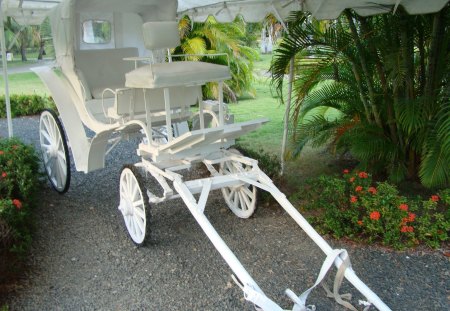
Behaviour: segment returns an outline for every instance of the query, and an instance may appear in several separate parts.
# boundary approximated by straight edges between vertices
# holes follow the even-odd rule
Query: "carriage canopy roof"
[[[423,14],[436,12],[443,8],[449,0],[316,0],[230,0],[226,1],[208,0],[111,0],[0,0],[4,15],[14,17],[18,23],[32,25],[41,23],[51,9],[62,2],[75,2],[77,9],[91,11],[112,11],[133,12],[137,13],[150,11],[157,12],[161,19],[174,19],[176,14],[181,15],[186,14],[198,21],[203,21],[210,15],[215,16],[218,21],[225,22],[233,20],[236,15],[241,15],[248,21],[259,21],[269,13],[275,13],[284,18],[292,11],[302,10],[311,12],[317,19],[330,19],[337,18],[342,11],[347,8],[352,8],[360,15],[370,15],[388,12],[400,5],[404,7],[409,14]],[[148,18],[143,16],[144,20]]]

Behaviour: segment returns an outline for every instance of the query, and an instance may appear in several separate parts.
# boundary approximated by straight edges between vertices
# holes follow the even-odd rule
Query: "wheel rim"
[[[256,207],[257,195],[257,188],[254,186],[249,184],[245,184],[239,186],[222,188],[222,193],[226,203],[231,210],[234,214],[241,218],[249,218],[254,212]],[[233,161],[226,161],[220,165],[220,173],[223,175],[227,175],[245,171],[248,171],[252,168],[249,166],[243,167],[242,163]]]
[[[145,238],[147,222],[146,219],[146,211],[144,197],[137,179],[133,172],[129,168],[125,168],[122,172],[120,180],[120,202],[119,209],[122,213],[129,235],[136,244],[142,244]]]
[[[49,111],[45,111],[41,114],[40,123],[40,143],[42,155],[46,172],[53,187],[59,192],[64,192],[67,190],[68,182],[68,160],[65,142],[59,126],[53,115]]]

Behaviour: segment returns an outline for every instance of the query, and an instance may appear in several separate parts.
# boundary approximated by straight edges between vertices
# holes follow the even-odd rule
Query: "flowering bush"
[[[8,251],[23,252],[28,246],[31,240],[30,231],[30,202],[32,202],[38,188],[39,172],[38,158],[33,148],[22,143],[16,139],[0,139],[0,254]]]
[[[372,242],[380,242],[385,245],[401,248],[421,243],[436,248],[443,242],[448,240],[450,227],[450,216],[448,212],[448,207],[450,203],[450,189],[446,189],[424,200],[420,198],[412,200],[400,195],[396,187],[386,182],[381,182],[374,186],[370,174],[363,172],[344,170],[341,178],[323,176],[316,180],[313,187],[317,192],[312,194],[305,207],[310,210],[314,209],[319,211],[311,219],[321,232],[331,234],[338,238],[345,237]]]

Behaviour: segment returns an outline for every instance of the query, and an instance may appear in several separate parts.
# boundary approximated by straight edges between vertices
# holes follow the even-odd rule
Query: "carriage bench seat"
[[[106,49],[80,50],[74,51],[75,70],[85,93],[85,100],[108,98],[114,97],[114,93],[103,91],[108,88],[114,90],[118,88],[123,88],[125,84],[125,74],[134,68],[134,63],[123,61],[123,58],[138,56],[138,49],[133,47],[126,47],[128,48]]]
[[[187,61],[178,61],[180,62],[159,63],[143,66],[129,72],[125,76],[125,86],[132,88],[148,88],[152,89],[157,88],[162,88],[174,86],[202,85],[207,82],[216,81],[223,81],[231,78],[230,69],[226,66],[203,62]]]

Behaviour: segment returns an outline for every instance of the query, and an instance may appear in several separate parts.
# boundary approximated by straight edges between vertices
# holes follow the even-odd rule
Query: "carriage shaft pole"
[[[232,270],[239,280],[245,287],[249,286],[254,290],[265,296],[263,292],[257,284],[246,270],[238,259],[217,232],[204,214],[202,208],[199,207],[194,197],[188,188],[181,179],[177,178],[174,181],[174,187],[182,199],[197,222],[223,258]],[[273,302],[271,310],[276,311],[282,311],[282,309]]]
[[[327,256],[334,250],[331,247],[325,240],[308,222],[289,201],[283,193],[274,185],[269,177],[260,170],[260,176],[259,178],[260,182],[256,182],[250,179],[244,178],[242,180],[269,192],[277,201],[281,206],[294,220],[302,229],[322,250]],[[351,267],[348,267],[345,272],[345,278],[369,300],[374,305],[381,311],[392,311],[364,282],[362,282]],[[335,261],[336,268],[339,268],[344,261],[338,256]]]

